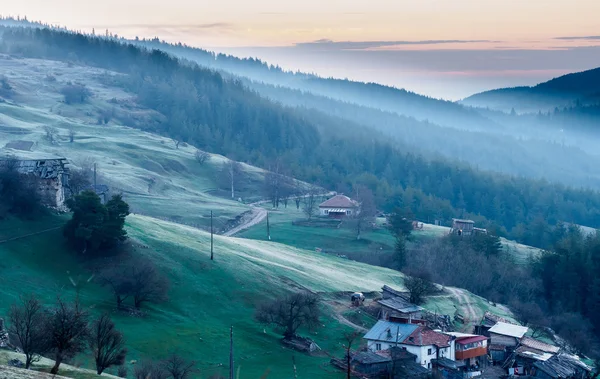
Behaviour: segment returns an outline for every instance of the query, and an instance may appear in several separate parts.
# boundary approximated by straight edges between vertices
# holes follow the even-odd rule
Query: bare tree
[[[127,274],[125,267],[119,266],[111,266],[104,269],[99,276],[99,281],[102,286],[106,286],[110,288],[116,300],[118,309],[124,309],[124,303],[133,293],[133,284],[131,279]]]
[[[195,361],[187,361],[177,354],[173,354],[163,361],[162,365],[165,371],[168,372],[173,379],[186,379],[190,377],[190,375],[197,371],[195,367],[196,363]]]
[[[291,339],[295,336],[298,329],[302,326],[313,327],[319,324],[319,299],[317,295],[307,292],[300,292],[285,296],[270,302],[260,305],[257,310],[256,317],[257,321],[266,324],[271,324],[283,329],[284,339]]]
[[[68,304],[59,297],[55,308],[51,311],[52,315],[48,319],[46,329],[49,334],[49,346],[54,355],[55,363],[50,372],[51,374],[56,375],[63,360],[70,358],[85,350],[85,343],[89,332],[88,325],[88,314],[80,306],[77,302],[73,304]]]
[[[435,291],[435,286],[431,280],[429,274],[424,271],[414,271],[404,278],[404,285],[409,293],[410,295],[410,302],[414,304],[422,304],[427,296],[431,294]]]
[[[285,169],[282,163],[278,158],[269,168],[264,177],[264,191],[267,198],[271,201],[273,208],[278,208],[281,201],[284,201],[287,208],[287,200],[293,186],[293,180],[285,174]]]
[[[374,197],[372,191],[368,188],[361,185],[355,186],[355,197],[358,202],[358,207],[355,212],[354,216],[357,234],[357,240],[361,239],[361,233],[367,226],[370,221],[372,221],[377,212],[375,204]]]
[[[300,207],[303,199],[304,193],[304,189],[302,185],[299,181],[296,181],[294,186],[293,195],[297,210],[300,210]]]
[[[68,132],[69,140],[70,143],[73,143],[75,138],[76,134],[75,130],[72,128],[70,128]]]
[[[195,154],[195,158],[196,160],[201,166],[208,162],[210,160],[211,156],[210,154],[204,151],[198,150],[196,150]]]
[[[54,145],[58,143],[58,137],[59,133],[57,128],[50,126],[44,126],[45,138],[50,144]]]
[[[151,361],[145,361],[135,366],[134,371],[134,379],[168,379],[169,374],[163,367],[161,363],[155,363]]]
[[[175,144],[176,149],[179,149],[179,147],[182,141],[175,139],[173,139],[173,141]]]
[[[345,355],[347,367],[347,379],[351,379],[351,374],[352,370],[351,365],[351,358],[352,360],[351,353],[352,345],[357,341],[355,340],[360,339],[361,333],[355,330],[348,332],[344,333],[343,337],[344,343]]]
[[[166,300],[169,286],[168,280],[163,276],[151,262],[145,261],[141,261],[139,262],[135,262],[128,268],[127,272],[131,281],[131,291],[134,301],[134,305],[137,309],[141,308],[142,304],[148,302],[158,303]]]
[[[69,176],[68,185],[72,195],[74,196],[78,194],[86,188],[87,188],[92,184],[89,172],[82,169],[72,169]]]
[[[121,366],[125,361],[126,353],[124,337],[122,333],[116,329],[115,325],[108,314],[104,313],[100,318],[92,323],[89,336],[89,346],[93,354],[96,366],[97,374],[101,375],[104,370],[112,366]]]
[[[316,190],[310,189],[308,193],[303,197],[304,202],[302,210],[307,217],[309,222],[315,214],[317,210],[318,200],[318,196]]]
[[[221,178],[224,183],[230,188],[231,194],[231,198],[235,200],[235,190],[238,186],[238,184],[242,181],[243,177],[243,172],[241,164],[233,160],[229,160],[224,162],[221,170]]]
[[[41,355],[49,350],[48,341],[48,334],[45,329],[47,317],[46,311],[37,298],[32,295],[30,296],[21,296],[21,304],[17,305],[13,304],[9,311],[9,323],[10,321],[9,334],[12,340],[25,355],[25,368],[29,369],[32,363],[39,361]]]

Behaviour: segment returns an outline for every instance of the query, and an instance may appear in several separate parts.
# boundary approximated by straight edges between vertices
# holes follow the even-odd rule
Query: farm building
[[[487,365],[487,342],[488,338],[484,336],[472,335],[471,336],[457,337],[455,341],[455,357],[456,361],[462,361],[466,367],[471,367],[473,366],[478,368]]]
[[[533,364],[532,376],[545,379],[580,379],[589,378],[592,369],[575,356],[563,353],[557,354],[545,361],[538,361]]]
[[[21,158],[12,156],[0,157],[0,168],[9,169],[13,169],[35,181],[35,185],[44,205],[60,210],[66,210],[65,202],[68,186],[69,170],[66,166],[67,162],[66,158],[46,156]]]
[[[378,301],[382,308],[381,313],[381,319],[388,320],[391,318],[401,318],[410,320],[415,319],[421,319],[423,312],[423,308],[407,301],[400,297],[394,297],[396,298],[391,298],[379,300]]]
[[[493,327],[489,329],[490,341],[490,346],[489,348],[492,359],[496,362],[503,362],[507,357],[511,353],[516,349],[520,341],[524,336],[529,328],[521,326],[502,322],[498,322]]]
[[[471,236],[474,232],[474,221],[470,220],[460,219],[452,219],[452,227],[450,233],[455,234],[461,236]]]
[[[321,216],[333,218],[343,218],[347,216],[352,216],[356,214],[359,210],[359,204],[355,201],[346,196],[342,195],[337,195],[325,201],[319,205],[319,212]]]

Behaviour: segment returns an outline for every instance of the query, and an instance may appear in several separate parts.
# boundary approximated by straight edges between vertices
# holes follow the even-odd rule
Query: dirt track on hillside
[[[469,297],[464,293],[464,290],[450,287],[446,287],[445,289],[458,299],[462,311],[465,322],[465,327],[468,329],[464,331],[468,333],[473,331],[474,326],[478,318],[478,314],[473,306],[469,301]]]
[[[261,222],[266,218],[267,214],[267,210],[259,207],[252,207],[252,216],[243,221],[241,224],[231,229],[223,234],[223,236],[228,236],[228,237],[232,236]]]

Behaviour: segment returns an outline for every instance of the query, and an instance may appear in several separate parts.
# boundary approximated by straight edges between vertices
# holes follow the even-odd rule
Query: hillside
[[[236,349],[242,378],[257,378],[269,368],[271,378],[289,375],[291,356],[295,356],[299,372],[302,376],[320,378],[338,378],[341,374],[323,363],[329,361],[326,356],[311,357],[280,348],[278,336],[253,321],[253,312],[257,304],[278,294],[303,288],[320,293],[325,301],[324,325],[313,332],[305,331],[329,354],[341,354],[339,336],[352,323],[345,318],[351,311],[345,295],[350,291],[378,291],[384,283],[402,289],[402,275],[395,271],[270,242],[215,236],[215,261],[209,261],[210,235],[194,228],[142,216],[133,215],[128,218],[128,233],[136,246],[136,252],[157,263],[170,279],[172,286],[167,303],[151,307],[146,316],[141,319],[113,311],[115,306],[108,290],[93,282],[83,288],[80,295],[83,302],[94,313],[110,310],[125,334],[131,352],[127,360],[161,356],[175,348],[187,357],[198,359],[203,378],[218,373],[225,374],[229,345],[227,337],[230,324],[234,326]],[[34,291],[46,302],[52,302],[56,295],[75,296],[68,276],[88,276],[87,272],[63,246],[60,229],[0,244],[3,265],[1,271],[0,314],[4,314],[8,306],[17,299],[19,294]],[[461,290],[470,300],[455,297],[451,294],[435,297],[425,306],[433,311],[453,313],[455,308],[477,304],[477,313],[493,308],[495,312],[506,313]],[[22,224],[18,233],[27,234],[46,226]],[[58,220],[51,218],[45,221],[54,225]],[[1,223],[0,230],[5,230],[7,223]]]
[[[576,104],[598,103],[598,87],[600,83],[600,67],[589,70],[565,75],[531,87],[522,87],[498,89],[475,94],[462,100],[461,103],[469,106],[482,107],[487,107],[498,110],[509,111],[514,108],[517,112],[545,112],[552,111],[556,108],[570,107]]]

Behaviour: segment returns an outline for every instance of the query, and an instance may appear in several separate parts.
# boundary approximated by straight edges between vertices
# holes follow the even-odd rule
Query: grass
[[[237,200],[253,198],[262,186],[262,171],[254,167],[243,165],[247,180],[236,191],[236,201],[228,198],[226,192],[218,179],[224,157],[214,154],[206,164],[200,166],[195,159],[195,147],[181,145],[177,149],[173,140],[122,125],[116,117],[106,125],[98,125],[96,117],[100,109],[116,109],[117,113],[130,113],[141,119],[157,117],[152,111],[137,107],[133,96],[119,89],[105,86],[97,76],[105,71],[88,67],[72,66],[59,62],[30,59],[6,59],[0,55],[0,69],[5,72],[16,92],[10,102],[0,103],[0,147],[13,140],[24,140],[36,142],[33,153],[0,148],[0,155],[13,154],[20,156],[35,155],[47,155],[67,157],[72,167],[80,167],[85,160],[96,161],[101,184],[107,184],[115,194],[121,191],[134,212],[206,228],[209,224],[209,211],[214,210],[216,228],[221,228],[231,219],[250,208]],[[58,90],[68,81],[85,83],[92,91],[93,96],[87,104],[65,105]],[[43,126],[48,125],[57,128],[60,135],[58,145],[51,145],[45,140]],[[53,73],[59,81],[50,83],[45,80],[47,73]],[[68,143],[68,132],[72,129],[76,134],[74,143]],[[11,133],[17,127],[24,135]],[[124,102],[115,104],[113,98]]]

